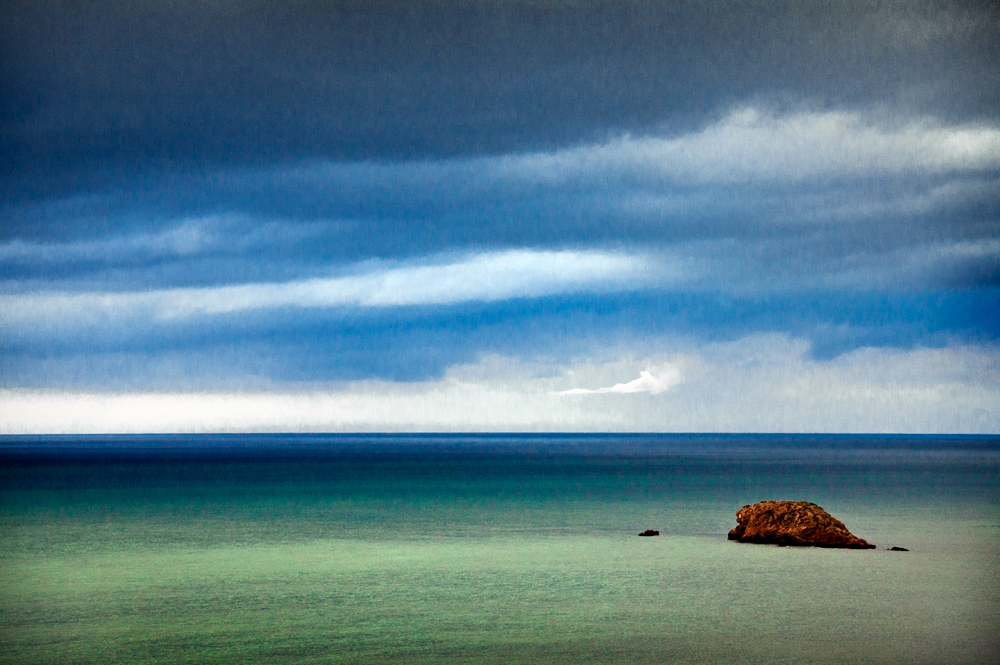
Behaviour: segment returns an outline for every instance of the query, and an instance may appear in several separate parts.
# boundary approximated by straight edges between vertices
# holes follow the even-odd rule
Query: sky
[[[73,2],[11,0],[0,12],[0,433],[323,431],[828,432],[1000,433],[1000,9],[992,3],[952,1],[723,2],[427,0],[350,2],[219,0]]]

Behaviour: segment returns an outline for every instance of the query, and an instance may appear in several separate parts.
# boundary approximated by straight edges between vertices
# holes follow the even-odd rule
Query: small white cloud
[[[620,394],[645,393],[660,394],[681,383],[682,379],[680,368],[673,365],[668,365],[656,369],[654,374],[652,369],[641,370],[639,378],[625,383],[619,383],[613,386],[594,389],[584,389],[580,388],[561,391],[557,394],[564,395],[591,394],[608,394],[615,393]]]

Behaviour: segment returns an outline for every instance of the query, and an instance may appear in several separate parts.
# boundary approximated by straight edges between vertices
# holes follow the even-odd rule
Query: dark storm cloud
[[[206,171],[202,175],[149,179],[144,187],[9,206],[0,256],[9,292],[35,288],[114,291],[335,277],[342,272],[369,271],[360,262],[389,259],[406,262],[461,263],[470,255],[520,248],[622,251],[635,255],[657,255],[664,264],[683,265],[686,288],[756,291],[793,288],[902,289],[973,287],[991,283],[1000,250],[995,239],[1000,180],[1000,128],[982,124],[946,125],[925,119],[893,124],[845,112],[806,112],[778,115],[747,108],[734,112],[702,130],[684,135],[627,137],[555,151],[394,163],[312,161],[269,167]]]
[[[895,112],[934,116],[947,121],[995,120],[1000,103],[997,74],[998,12],[975,2],[651,2],[619,0],[544,1],[282,2],[69,2],[34,0],[6,3],[0,15],[3,99],[0,151],[8,194],[64,192],[119,180],[133,169],[185,169],[194,164],[257,164],[304,158],[358,159],[468,155],[539,149],[597,140],[626,131],[688,131],[747,99],[826,108],[892,106]]]
[[[347,380],[434,380],[487,354],[572,365],[581,358],[642,359],[673,350],[732,343],[749,353],[773,343],[796,358],[831,359],[868,347],[922,348],[980,344],[992,358],[1000,335],[1000,90],[1000,13],[977,3],[933,2],[356,2],[42,2],[0,7],[0,188],[0,389],[215,390],[328,387]],[[635,375],[558,388],[593,391],[635,381]]]

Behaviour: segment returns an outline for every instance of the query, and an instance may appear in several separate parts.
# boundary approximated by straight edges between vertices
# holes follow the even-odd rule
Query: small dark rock
[[[889,551],[899,551],[904,552],[909,551],[908,549],[896,546],[890,548],[889,549],[888,547]]]
[[[659,531],[655,530],[647,530],[637,535],[642,537],[657,536],[659,536]]]

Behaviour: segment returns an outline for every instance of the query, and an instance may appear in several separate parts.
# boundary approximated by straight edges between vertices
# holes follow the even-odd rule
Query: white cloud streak
[[[179,288],[133,293],[31,294],[0,297],[0,324],[10,327],[37,321],[48,321],[55,325],[70,318],[102,323],[141,315],[159,321],[287,307],[308,308],[359,307],[366,308],[449,304],[473,301],[490,301],[584,291],[616,291],[685,278],[682,266],[655,262],[643,256],[585,251],[536,251],[520,250],[473,255],[453,262],[424,265],[406,265],[372,270],[359,274],[329,278],[318,278],[281,283],[258,283],[200,288]]]
[[[545,152],[398,164],[346,164],[321,162],[273,172],[270,177],[285,182],[321,183],[332,180],[364,188],[364,183],[375,182],[411,189],[422,196],[428,191],[439,191],[441,183],[455,184],[464,197],[481,188],[493,190],[500,182],[552,185],[568,184],[581,188],[632,181],[643,188],[667,185],[696,186],[759,183],[785,183],[816,179],[864,178],[908,173],[938,174],[987,171],[1000,168],[1000,127],[986,124],[946,125],[932,118],[909,120],[882,118],[851,111],[803,112],[782,115],[751,107],[737,109],[702,130],[674,137],[625,135],[607,142]]]
[[[66,242],[50,242],[28,241],[17,238],[0,243],[0,264],[26,264],[51,266],[81,262],[85,263],[120,264],[166,259],[194,257],[211,253],[241,251],[268,246],[277,238],[286,243],[296,242],[317,234],[325,228],[337,227],[338,222],[285,224],[262,221],[243,216],[231,215],[211,215],[173,220],[172,225],[155,233],[139,232],[95,239]]]
[[[218,225],[214,218],[199,220],[182,220],[180,224],[158,233],[139,233],[101,239],[59,243],[46,243],[16,239],[0,244],[0,262],[8,263],[56,264],[83,261],[122,261],[157,258],[167,256],[191,256],[223,243],[213,227]]]
[[[530,178],[548,182],[590,175],[630,174],[652,184],[665,182],[684,185],[733,184],[756,182],[790,182],[821,178],[851,178],[912,172],[937,173],[986,170],[1000,168],[1000,128],[982,125],[943,126],[929,119],[902,125],[879,124],[853,112],[801,113],[777,117],[752,108],[737,110],[703,131],[675,138],[626,136],[603,145],[582,147],[550,153],[497,159],[494,168],[509,177]]]

